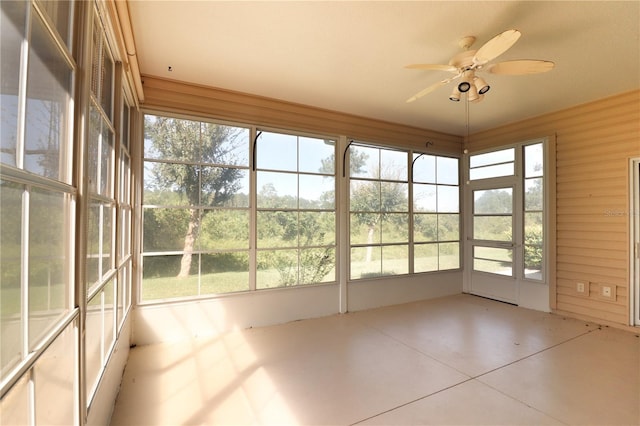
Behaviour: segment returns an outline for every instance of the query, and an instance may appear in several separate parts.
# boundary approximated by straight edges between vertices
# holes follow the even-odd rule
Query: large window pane
[[[258,208],[288,208],[293,209],[298,208],[298,175],[293,173],[262,172],[258,172],[257,177],[257,204]]]
[[[307,212],[303,211],[299,213],[299,222],[300,244],[302,246],[331,245],[334,246],[336,241],[336,219],[335,212],[319,212],[315,211]]]
[[[0,218],[0,244],[2,248],[0,252],[0,365],[0,377],[4,378],[7,371],[18,363],[22,357],[21,275],[22,229],[22,200],[24,189],[23,185],[1,180],[0,185],[0,200],[2,208]]]
[[[438,243],[439,270],[456,269],[460,268],[460,242],[451,242],[449,243]]]
[[[418,244],[414,246],[414,272],[418,273],[421,272],[438,271],[438,244]]]
[[[200,211],[195,209],[165,208],[144,208],[143,213],[144,236],[143,245],[145,252],[174,251],[182,251],[185,247],[185,237],[191,232],[193,239],[192,244],[192,248],[196,246],[198,236],[192,228],[189,232],[190,220],[199,221]]]
[[[459,170],[458,167],[458,158],[442,157],[437,157],[437,183],[440,184],[454,185],[458,185]]]
[[[435,214],[414,214],[414,242],[429,242],[438,240],[438,216]]]
[[[408,256],[408,245],[393,245],[389,246],[382,246],[382,275],[396,275],[407,274],[409,271]]]
[[[351,145],[349,155],[350,176],[352,177],[371,178],[376,179],[380,178],[380,149],[375,148]]]
[[[37,174],[66,182],[70,180],[70,175],[67,171],[67,140],[69,133],[68,122],[71,93],[72,72],[62,55],[46,30],[39,17],[35,14],[32,20],[32,30],[30,48],[27,92],[26,115],[25,150],[25,169]]]
[[[215,250],[246,249],[249,245],[249,210],[231,210],[221,209],[219,210],[203,210],[202,224],[198,241],[198,245],[199,249],[204,251]]]
[[[18,135],[18,104],[21,55],[21,48],[25,33],[26,14],[27,2],[19,1],[1,1],[0,29],[2,42],[0,44],[0,73],[2,77],[0,85],[0,163],[8,165],[17,166],[17,156],[16,147]]]
[[[436,183],[436,157],[432,155],[426,155],[414,154],[413,173],[413,182],[428,183]]]
[[[437,207],[438,212],[443,213],[459,213],[459,187],[455,186],[438,186],[437,191],[437,195],[438,197],[437,201],[438,209]]]
[[[258,137],[257,167],[261,169],[288,171],[298,171],[297,153],[298,151],[297,140],[297,136],[291,135],[264,132]]]
[[[368,246],[366,247],[355,247],[351,248],[350,279],[356,279],[377,277],[382,275],[382,264],[381,260],[382,250],[381,246]]]
[[[299,278],[298,249],[293,250],[258,251],[257,256],[256,285],[256,289],[263,289],[296,285],[299,283]]]
[[[69,310],[69,302],[70,284],[68,267],[71,263],[68,253],[68,230],[69,224],[67,220],[69,209],[66,195],[33,188],[30,194],[29,265],[29,339],[30,347],[34,346],[42,335],[56,324],[56,320]]]
[[[249,257],[248,252],[235,252],[231,253],[224,253],[201,255],[201,294],[215,294],[245,291],[249,291]]]
[[[193,253],[189,260],[190,264],[189,273],[183,277],[179,277],[182,267],[182,262],[186,260],[183,255],[147,256],[143,257],[143,278],[141,299],[146,300],[154,300],[181,297],[195,296],[199,294],[199,256]]]
[[[334,175],[335,140],[299,137],[299,172],[320,173]]]
[[[400,214],[386,214],[382,216],[381,229],[381,239],[382,243],[389,243],[408,242],[409,234],[409,215],[402,213]]]
[[[407,181],[408,179],[407,169],[408,159],[406,152],[396,151],[382,149],[384,150],[380,150],[380,171],[378,177],[386,180]]]
[[[298,212],[294,211],[259,211],[257,214],[257,248],[282,247],[293,247],[298,246]]]
[[[377,213],[352,213],[350,216],[351,220],[350,233],[350,241],[351,245],[360,244],[377,244],[381,243],[381,231],[379,224],[381,221],[381,215]]]
[[[300,284],[308,284],[335,281],[335,247],[328,247],[326,248],[313,248],[300,250],[300,275],[299,280]]]
[[[438,207],[437,200],[437,185],[415,184],[413,186],[413,208],[415,212],[436,212]]]
[[[300,195],[299,202],[300,209],[335,209],[335,182],[333,177],[317,175],[307,175],[301,174],[299,177],[299,191]]]
[[[460,239],[459,228],[460,219],[458,214],[440,214],[437,216],[438,220],[438,241],[457,241]]]

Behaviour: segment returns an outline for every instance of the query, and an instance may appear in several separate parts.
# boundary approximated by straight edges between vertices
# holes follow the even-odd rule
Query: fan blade
[[[459,74],[455,76],[438,82],[426,88],[410,98],[405,102],[410,103],[416,100],[434,91],[440,87],[448,83],[461,76],[463,74]]]
[[[454,72],[458,71],[456,67],[451,65],[431,64],[411,64],[404,67],[407,69],[430,70],[443,71]]]
[[[523,75],[541,73],[549,71],[554,68],[554,63],[550,61],[536,60],[515,60],[511,61],[507,61],[491,65],[486,68],[487,71],[494,74],[509,75]]]
[[[522,34],[517,30],[513,29],[511,30],[507,30],[496,36],[483,45],[480,49],[478,49],[473,59],[473,63],[477,66],[483,65],[497,57],[510,48],[519,38]]]

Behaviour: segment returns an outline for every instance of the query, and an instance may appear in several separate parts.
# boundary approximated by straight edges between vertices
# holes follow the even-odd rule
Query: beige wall
[[[630,242],[629,158],[640,157],[640,91],[635,91],[471,135],[466,147],[470,152],[496,146],[547,136],[556,136],[556,255],[555,284],[551,286],[555,312],[601,322],[623,325],[629,324],[629,307],[630,281],[629,270]],[[615,300],[606,300],[600,297],[599,284],[611,285],[615,290]],[[589,283],[589,295],[577,294],[575,283],[579,281]]]

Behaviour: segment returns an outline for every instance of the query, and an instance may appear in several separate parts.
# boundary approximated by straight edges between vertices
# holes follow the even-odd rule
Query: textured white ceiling
[[[474,132],[640,88],[640,2],[534,1],[530,2],[436,1],[354,1],[247,2],[243,1],[129,1],[134,35],[142,73],[248,93],[459,135],[466,133],[464,102],[456,103],[447,100],[452,88],[448,85],[408,105],[406,99],[428,86],[451,75],[447,72],[407,70],[402,67],[412,63],[447,63],[452,56],[461,51],[457,40],[466,35],[477,36],[476,49],[503,30],[514,28],[522,31],[522,37],[513,47],[493,62],[517,59],[543,59],[555,62],[555,68],[548,73],[524,76],[483,75],[492,87],[482,102],[470,105],[470,131]]]

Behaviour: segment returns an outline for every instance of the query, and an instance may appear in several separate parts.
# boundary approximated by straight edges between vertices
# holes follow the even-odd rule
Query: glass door
[[[542,310],[549,310],[549,296],[546,275],[545,176],[544,141],[533,141],[498,150],[470,155],[467,166],[467,185],[465,193],[465,208],[469,213],[466,217],[465,277],[464,290],[470,293],[506,302]]]
[[[470,240],[472,261],[470,265],[472,272],[471,289],[472,293],[512,303],[517,303],[517,290],[514,264],[517,259],[516,246],[514,239],[514,186],[478,185],[472,192],[472,208],[473,216],[471,230],[472,235]]]

